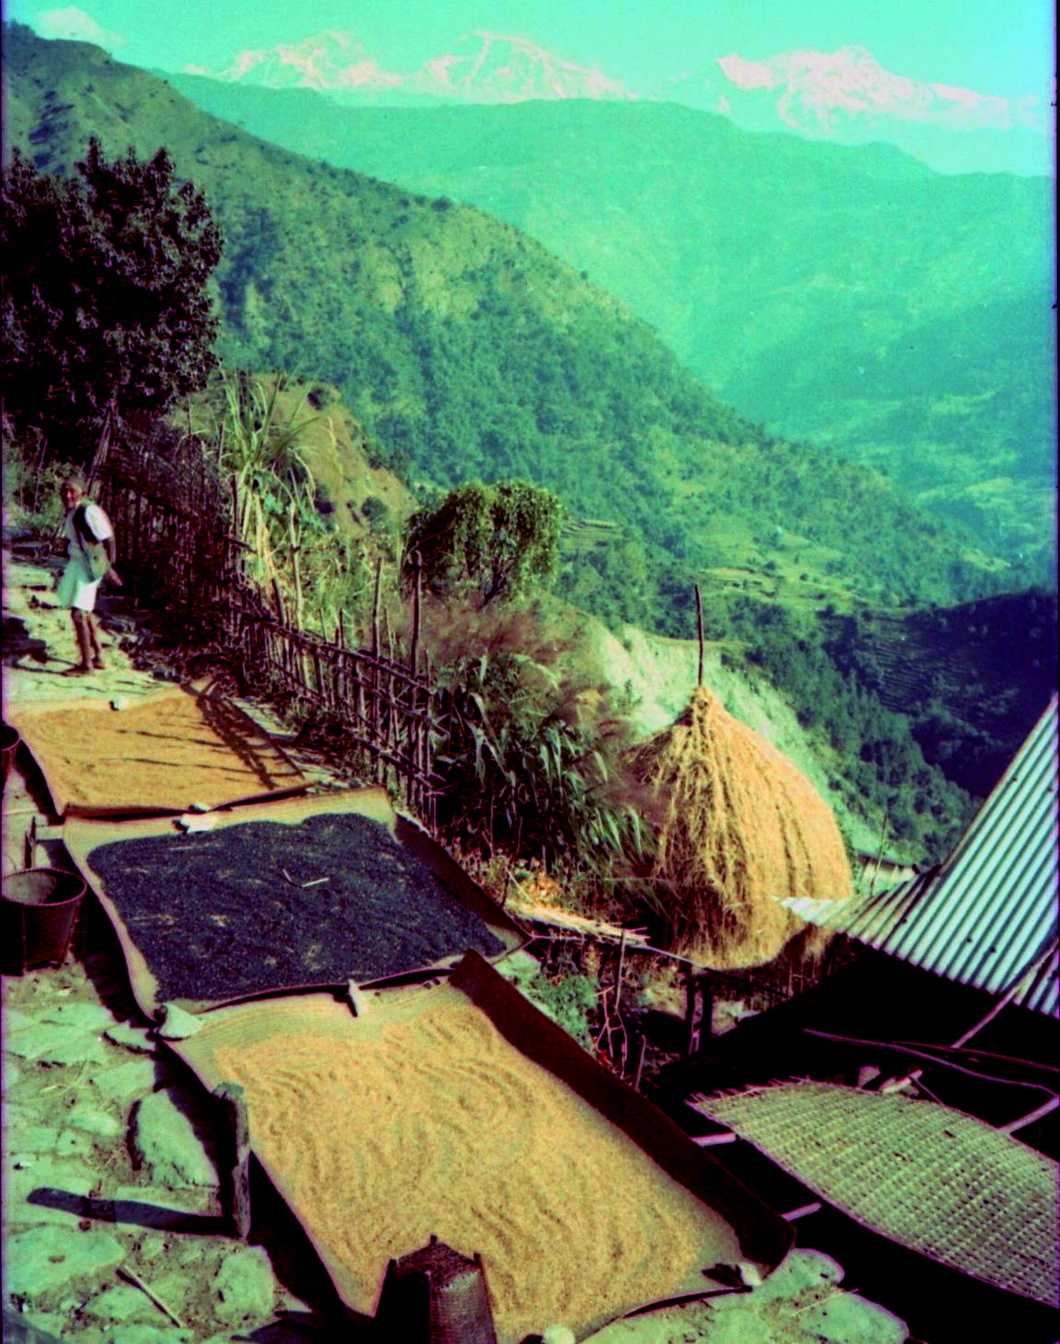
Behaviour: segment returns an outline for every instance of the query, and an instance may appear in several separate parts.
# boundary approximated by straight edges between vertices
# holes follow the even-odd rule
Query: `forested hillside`
[[[780,528],[807,540],[799,560],[806,584],[843,602],[945,601],[998,587],[1003,567],[977,556],[917,510],[886,478],[775,438],[741,419],[688,373],[649,327],[524,235],[472,209],[425,198],[279,150],[199,111],[163,83],[84,44],[42,41],[16,25],[5,42],[7,137],[46,170],[69,169],[94,133],[110,153],[132,145],[145,156],[166,145],[181,172],[203,189],[226,239],[219,275],[223,357],[254,368],[274,367],[335,382],[377,443],[377,452],[422,485],[521,475],[557,490],[573,511],[618,522],[635,553],[624,614],[671,629],[691,629],[690,582],[708,565],[752,563]],[[592,551],[577,560],[583,571],[606,572],[614,554]]]
[[[672,105],[569,102],[433,109],[341,107],[315,92],[235,86],[192,76],[166,76],[199,104],[289,148],[426,192],[473,203],[531,234],[653,323],[677,355],[733,405],[782,436],[811,439],[843,456],[880,466],[942,516],[964,520],[983,545],[1020,564],[1027,579],[1051,576],[1055,562],[1047,525],[1052,509],[1055,340],[1051,305],[1052,195],[1050,182],[989,173],[945,178],[887,146],[838,147],[778,134],[746,134],[722,118]]]

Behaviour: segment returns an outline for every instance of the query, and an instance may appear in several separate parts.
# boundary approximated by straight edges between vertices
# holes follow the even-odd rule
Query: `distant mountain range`
[[[342,101],[388,102],[429,100],[480,103],[503,103],[542,99],[629,99],[637,97],[596,69],[588,69],[567,61],[520,37],[481,32],[465,35],[451,52],[439,55],[411,74],[402,75],[384,69],[352,32],[330,30],[295,43],[240,52],[223,71],[190,65],[185,72],[213,77],[226,82],[260,85],[271,88],[308,88],[336,96]]]
[[[1031,578],[1047,578],[1053,563],[1055,433],[1052,186],[1045,179],[998,175],[941,176],[887,145],[852,147],[807,142],[790,135],[744,133],[719,116],[653,102],[568,100],[499,106],[345,108],[307,89],[273,90],[173,75],[170,82],[207,110],[286,148],[429,195],[470,203],[525,231],[630,306],[725,400],[785,438],[805,439],[881,468],[916,492],[930,508],[975,528],[981,546],[1031,565]]]
[[[190,65],[184,71],[228,82],[276,88],[310,88],[346,103],[412,105],[433,101],[480,104],[569,99],[670,101],[727,116],[745,130],[784,130],[813,138],[855,145],[879,140],[896,145],[941,171],[1004,171],[1048,175],[1053,169],[1050,98],[1044,90],[1017,100],[985,94],[944,83],[917,81],[885,69],[862,47],[845,47],[833,52],[797,50],[753,62],[736,53],[714,56],[646,91],[631,91],[597,67],[585,67],[559,57],[523,37],[482,31],[466,34],[454,47],[407,74],[388,70],[351,31],[332,30],[288,44],[239,52],[223,70]]]

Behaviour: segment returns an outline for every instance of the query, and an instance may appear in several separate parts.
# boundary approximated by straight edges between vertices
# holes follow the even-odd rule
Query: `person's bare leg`
[[[85,623],[88,634],[91,654],[90,661],[93,669],[103,669],[105,665],[102,654],[97,621],[92,613],[85,612]]]
[[[70,611],[80,656],[80,663],[66,670],[63,675],[75,675],[87,673],[92,670],[92,644],[86,619],[89,614],[75,608]]]

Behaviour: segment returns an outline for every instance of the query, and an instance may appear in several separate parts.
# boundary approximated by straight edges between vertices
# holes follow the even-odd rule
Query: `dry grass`
[[[774,959],[806,926],[773,898],[791,896],[843,899],[852,893],[852,877],[843,842],[830,808],[794,765],[762,738],[728,714],[712,691],[699,687],[686,714],[671,728],[656,735],[632,755],[635,776],[654,789],[664,810],[657,832],[657,850],[652,872],[657,900],[670,926],[675,951],[722,968],[761,965]],[[816,932],[807,936],[804,953],[819,952],[821,944]]]

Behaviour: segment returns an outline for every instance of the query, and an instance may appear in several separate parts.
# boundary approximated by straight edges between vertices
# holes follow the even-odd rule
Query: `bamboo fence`
[[[119,569],[131,596],[184,621],[191,645],[220,648],[247,692],[273,703],[293,703],[336,728],[350,767],[395,791],[433,832],[439,780],[433,770],[434,745],[440,731],[436,719],[436,691],[432,678],[419,669],[419,591],[414,594],[410,652],[405,662],[380,607],[378,570],[370,649],[351,645],[341,616],[333,640],[301,627],[286,609],[278,582],[264,593],[244,575],[247,546],[234,535],[229,486],[194,438],[187,438],[161,458],[151,442],[113,449],[97,467],[98,494],[114,525],[120,550]]]

